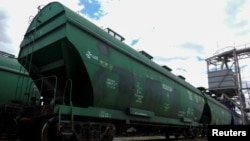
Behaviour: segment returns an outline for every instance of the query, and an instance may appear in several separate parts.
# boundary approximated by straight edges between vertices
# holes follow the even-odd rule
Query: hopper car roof
[[[19,71],[21,66],[18,62],[14,55],[10,54],[0,51],[0,71],[5,71],[18,74],[22,74]],[[27,76],[27,73],[26,74]]]

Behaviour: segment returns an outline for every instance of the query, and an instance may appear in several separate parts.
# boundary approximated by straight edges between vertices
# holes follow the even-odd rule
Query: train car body
[[[211,116],[208,116],[211,118],[209,124],[214,125],[228,125],[233,124],[232,122],[232,118],[233,118],[231,114],[231,111],[224,105],[220,103],[213,98],[209,96],[206,95],[207,103],[209,107],[209,111],[204,110],[204,112],[212,113],[211,114]]]
[[[14,130],[17,125],[14,123],[14,119],[23,111],[23,107],[24,107],[30,103],[27,103],[29,98],[31,98],[31,93],[27,93],[28,91],[31,92],[35,93],[36,88],[32,80],[29,76],[27,72],[18,62],[14,55],[4,52],[0,51],[0,105],[0,137],[2,133],[6,133],[11,134],[17,130]],[[29,90],[25,89],[29,87]],[[37,95],[35,96],[39,96],[41,95]],[[22,71],[19,70],[24,70]]]
[[[28,99],[32,96],[27,92],[31,92],[38,98],[39,98],[37,93],[36,94],[36,95],[33,93],[37,92],[38,92],[32,80],[29,76],[27,71],[21,66],[17,60],[18,59],[14,57],[14,55],[6,53],[7,52],[0,52],[0,84],[1,96],[0,103],[2,106],[8,103],[18,103],[23,105],[27,105],[29,100]]]
[[[21,65],[18,62],[16,58],[13,57],[15,56],[4,52],[1,52],[0,55],[0,77],[1,97],[0,102],[1,104],[4,103],[10,102],[11,100],[15,100],[15,96],[17,85],[17,81],[19,76],[22,75],[26,76],[28,79],[28,73],[20,73],[19,68],[20,70]],[[24,93],[24,90],[21,92]],[[23,101],[22,99],[21,101]]]
[[[102,139],[106,137],[111,141],[115,132],[123,132],[123,126],[132,125],[146,125],[163,128],[165,133],[168,134],[168,127],[182,127],[187,130],[190,127],[200,127],[203,123],[230,124],[232,119],[230,112],[224,106],[217,103],[213,100],[178,76],[174,75],[169,71],[160,66],[111,35],[61,4],[55,2],[49,4],[39,11],[27,30],[21,45],[18,60],[29,72],[30,76],[33,80],[40,92],[43,99],[43,103],[38,111],[42,116],[48,118],[48,122],[43,124],[42,133],[42,140],[52,140],[57,137],[49,137],[50,133],[55,124],[51,125],[52,121],[58,122],[66,127],[73,127],[69,130],[61,131],[62,136],[66,137],[66,132],[72,132],[78,140],[83,139],[88,140],[83,131],[90,129],[95,124],[95,132],[98,132]],[[122,39],[123,38],[113,31],[112,33]],[[98,131],[104,126],[104,130]]]

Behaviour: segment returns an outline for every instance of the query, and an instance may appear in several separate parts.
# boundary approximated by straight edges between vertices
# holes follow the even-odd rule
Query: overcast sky
[[[207,72],[207,65],[205,59],[212,56],[217,50],[229,46],[240,45],[250,43],[250,1],[242,0],[57,0],[74,11],[78,12],[91,21],[102,28],[109,27],[125,37],[125,42],[133,48],[137,50],[144,50],[154,57],[153,61],[161,65],[166,65],[172,68],[174,74],[184,76],[188,82],[197,87],[200,86],[208,87]],[[36,15],[38,6],[48,4],[52,0],[26,0],[22,1],[18,0],[0,1],[0,50],[17,55],[19,50],[20,43],[32,17]],[[246,60],[239,64],[243,66],[242,73],[243,80],[250,81],[250,68]]]

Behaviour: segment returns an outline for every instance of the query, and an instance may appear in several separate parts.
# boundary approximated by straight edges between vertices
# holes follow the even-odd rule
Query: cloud
[[[246,29],[246,30],[241,31],[237,33],[236,32],[236,36],[246,36],[250,33],[250,29]]]
[[[169,57],[157,56],[153,58],[155,59],[154,60],[157,62],[167,62],[181,60],[186,60],[189,58],[187,57],[183,57],[179,56],[173,57]]]
[[[139,39],[133,39],[130,44],[132,46],[138,43],[139,41]]]
[[[84,6],[84,8],[80,11],[85,15],[86,15],[90,18],[94,20],[98,20],[102,17],[107,14],[107,13],[102,10],[102,6],[101,3],[97,0],[80,0],[80,4]]]
[[[245,71],[243,70],[246,69],[248,66],[246,63],[245,65],[241,65],[240,68],[241,71]]]
[[[9,26],[10,26],[8,20],[9,22],[10,17],[8,12],[5,10],[0,8],[0,51],[3,51],[8,53],[15,54],[12,52],[15,52],[12,46],[10,45],[12,42],[13,41],[9,33],[8,34]]]
[[[184,68],[176,68],[177,71],[183,72],[187,72],[188,71]]]
[[[7,32],[8,28],[7,29],[8,25],[6,22],[6,20],[7,22],[9,17],[8,13],[5,12],[7,11],[0,9],[0,36],[1,34],[0,38],[0,42],[6,43],[10,43],[11,41],[11,39],[7,33],[8,31]]]
[[[227,20],[226,21],[229,26],[235,28],[239,27],[241,28],[247,25],[249,23],[246,20],[242,19],[239,18],[239,16],[243,9],[246,2],[246,0],[229,0],[225,8],[225,11],[228,16]]]
[[[196,56],[197,60],[200,61],[205,61],[205,58],[198,56]]]
[[[188,42],[184,43],[179,46],[184,49],[191,50],[193,50],[198,53],[204,53],[204,47],[202,45],[194,43]]]
[[[227,30],[231,30],[232,33],[231,34],[233,35],[231,41],[235,41],[233,42],[237,44],[247,43],[249,42],[250,26],[250,20],[249,15],[250,11],[249,6],[250,8],[250,1],[244,0],[228,0],[226,5],[225,8],[225,12],[227,17],[225,21],[225,25],[230,29]]]

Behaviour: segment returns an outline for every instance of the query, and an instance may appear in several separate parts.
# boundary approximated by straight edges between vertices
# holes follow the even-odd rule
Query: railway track
[[[150,136],[146,137],[115,137],[113,141],[166,141],[165,137],[163,136]],[[181,137],[177,139],[173,137],[174,138],[170,138],[169,141],[208,141],[207,138],[200,138],[190,139],[186,139],[182,137]],[[2,139],[4,138],[0,139],[0,141],[21,141],[18,139]]]
[[[165,138],[161,138],[149,137],[151,138],[147,137],[128,137],[124,138],[116,138],[112,141],[166,141],[166,140]],[[180,138],[178,139],[173,138],[168,141],[209,141],[205,138],[204,138],[188,139]],[[18,140],[7,140],[4,139],[0,141],[21,141],[17,139]]]
[[[118,137],[114,138],[114,140],[112,141],[166,141],[166,138],[163,136],[147,136],[141,137],[137,136],[139,137]],[[176,138],[174,137],[170,137],[169,141],[208,141],[206,137],[200,138],[191,139],[187,139],[183,137]]]
[[[120,137],[116,137],[112,140],[115,141],[166,141],[166,140],[165,136],[159,135],[154,135],[148,136],[144,135],[146,136],[128,136],[124,137],[124,136]],[[208,137],[202,137],[204,138],[199,137],[194,139],[187,139],[183,136],[181,136],[177,138],[173,137],[175,136],[170,136],[170,139],[167,141],[208,141],[207,138]],[[0,141],[21,141],[17,138],[6,137],[8,136],[4,134],[3,134],[0,137]]]

